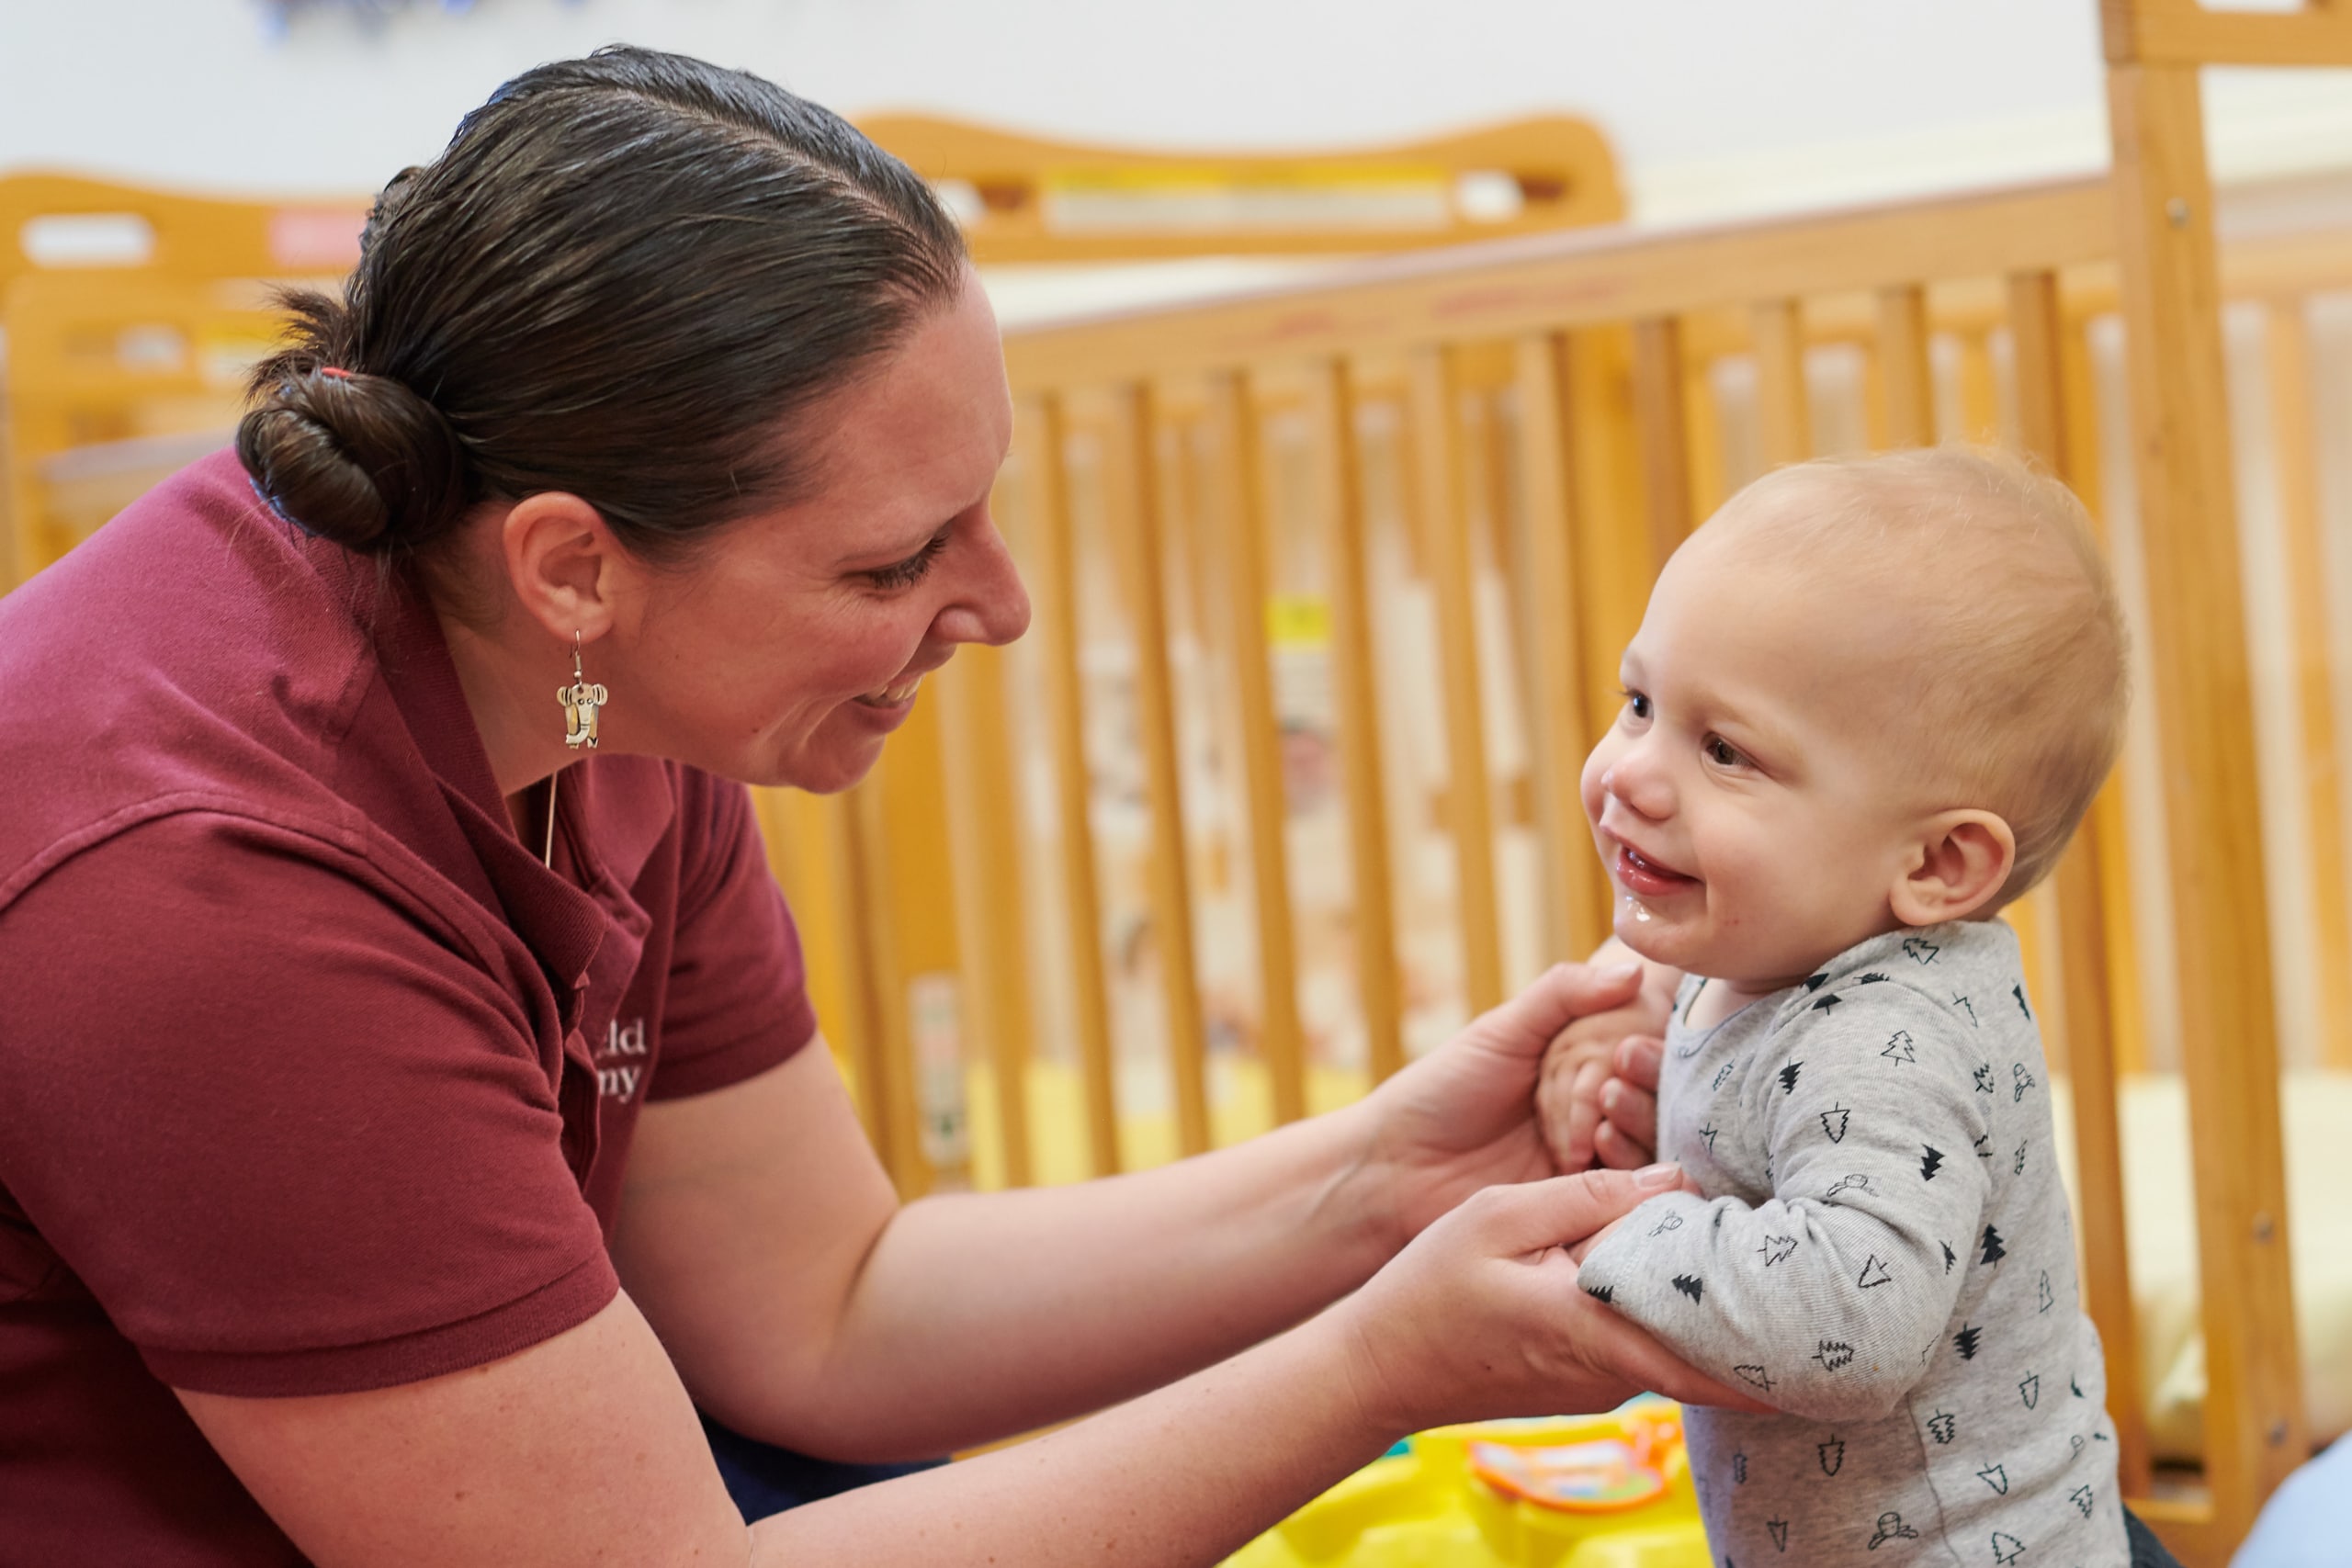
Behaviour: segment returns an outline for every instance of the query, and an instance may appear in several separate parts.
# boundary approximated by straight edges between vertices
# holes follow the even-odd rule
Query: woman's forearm
[[[1363,1120],[1352,1107],[1170,1167],[1079,1185],[924,1199],[898,1212],[864,1263],[818,1382],[824,1409],[807,1416],[847,1458],[936,1452],[1099,1409],[1216,1361],[1296,1323],[1369,1277],[1401,1244],[1363,1191]]]
[[[1378,1429],[1353,1387],[1339,1329],[1331,1318],[1319,1318],[1227,1361],[1088,1420],[1013,1448],[788,1511],[754,1529],[755,1565],[850,1562],[869,1568],[1016,1562],[1033,1568],[1117,1562],[1128,1568],[1207,1567],[1379,1453],[1396,1434]]]
[[[850,1562],[866,1568],[1013,1562],[1035,1568],[1115,1562],[1135,1568],[1207,1567],[1375,1455],[1398,1435],[1431,1425],[1545,1412],[1610,1408],[1643,1386],[1679,1398],[1763,1410],[1689,1371],[1642,1332],[1579,1289],[1569,1249],[1682,1178],[1661,1167],[1641,1174],[1602,1173],[1486,1188],[1430,1224],[1361,1291],[1296,1327],[1182,1381],[1024,1444],[797,1510],[755,1531],[755,1562]]]
[[[1113,1404],[1268,1338],[1365,1281],[1411,1238],[1484,1189],[1535,1181],[1555,1170],[1528,1111],[1544,1043],[1572,1019],[1623,1002],[1636,976],[1561,966],[1351,1106],[1237,1146],[1153,1171],[1065,1188],[936,1198],[901,1207],[869,1150],[827,1055],[810,1052],[734,1089],[650,1106],[641,1118],[613,1250],[621,1273],[701,1407],[747,1435],[834,1460],[872,1461],[922,1457],[1006,1437]]]

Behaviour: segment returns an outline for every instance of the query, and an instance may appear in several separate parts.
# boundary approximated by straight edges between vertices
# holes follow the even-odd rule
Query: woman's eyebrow
[[[839,558],[838,563],[842,569],[852,570],[867,570],[905,560],[921,552],[938,536],[946,524],[943,521],[922,526],[919,532],[910,531],[905,542],[856,549]]]

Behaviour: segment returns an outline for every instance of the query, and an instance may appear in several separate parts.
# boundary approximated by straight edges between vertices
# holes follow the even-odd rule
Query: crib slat
[[[2097,840],[2102,925],[2108,954],[2108,994],[2116,1070],[2124,1077],[2149,1070],[2123,798],[2127,786],[2119,769],[2095,801],[2082,831]],[[2062,312],[2058,328],[2064,430],[2067,433],[2060,476],[2086,505],[2107,547],[2103,479],[2098,447],[2098,401],[2087,319],[2069,319]]]
[[[1520,482],[1526,510],[1532,652],[1531,690],[1551,948],[1555,954],[1582,959],[1609,936],[1607,895],[1580,798],[1579,781],[1585,751],[1581,637],[1573,564],[1575,534],[1583,524],[1577,513],[1572,475],[1577,457],[1566,406],[1566,336],[1544,333],[1523,336],[1515,344]]]
[[[1449,761],[1448,811],[1456,860],[1458,911],[1466,998],[1474,1014],[1498,1004],[1503,995],[1493,846],[1492,810],[1481,689],[1472,536],[1465,513],[1456,377],[1447,349],[1424,346],[1409,356],[1409,430],[1417,511],[1436,598]]]
[[[869,974],[871,954],[865,939],[871,914],[859,901],[864,883],[853,792],[829,801],[833,833],[825,840],[827,879],[834,892],[830,909],[840,922],[844,943],[837,1041],[862,1127],[887,1170],[892,1168],[888,1145],[893,1132],[884,1113],[885,1047],[874,1010],[874,991]]]
[[[2117,1427],[2120,1485],[2129,1496],[2144,1496],[2151,1482],[2150,1454],[2129,1270],[2112,979],[2098,821],[2087,818],[2054,874],[2066,1064],[2072,1081],[2072,1113],[2077,1155],[2086,1306],[2101,1336],[2107,1378],[2109,1411]],[[2048,270],[2013,275],[2007,287],[2020,440],[2027,454],[2063,477],[2083,462],[2089,434],[2069,429],[2057,279]]]
[[[1682,329],[1679,317],[1656,317],[1634,324],[1633,387],[1649,543],[1654,563],[1660,568],[1689,534],[1695,523]]]
[[[2064,479],[2082,465],[2073,443],[2092,441],[2092,430],[2071,430],[2063,347],[2064,331],[2056,275],[2045,269],[2014,274],[2006,280],[2006,299],[2013,347],[2013,376],[2019,437],[2023,450],[2052,474]]]
[[[1955,433],[1960,440],[1980,445],[1993,445],[2000,439],[1998,389],[1988,332],[1978,330],[1959,333],[1960,356],[1958,384],[1961,428]]]
[[[1351,369],[1345,360],[1331,360],[1317,367],[1315,401],[1321,426],[1317,442],[1327,501],[1326,541],[1332,583],[1332,654],[1337,700],[1338,739],[1344,777],[1358,990],[1366,1033],[1369,1067],[1375,1082],[1403,1066],[1402,1016],[1379,721],[1379,699],[1374,656],[1365,517],[1356,430],[1357,408]]]
[[[870,779],[851,792],[845,815],[843,881],[861,937],[860,970],[865,1023],[854,1049],[860,1089],[873,1106],[869,1130],[900,1199],[911,1200],[930,1190],[933,1172],[921,1149],[918,1111],[912,1077],[913,1049],[904,976],[888,897],[887,826],[884,795],[877,780]]]
[[[2099,405],[2098,377],[2091,343],[2089,318],[2062,314],[2059,332],[2064,411],[2063,425],[2071,434],[2062,476],[2101,525],[2106,515],[2105,483],[2098,455]]]
[[[2317,491],[2318,461],[2309,332],[2301,297],[2272,299],[2266,307],[2266,340],[2278,493],[2288,560],[2290,611],[2295,650],[2305,807],[2309,835],[2312,931],[2320,992],[2321,1057],[2330,1066],[2352,1067],[2352,911],[2347,910],[2346,850],[2329,641],[2328,571]]]
[[[2025,990],[2040,1005],[2054,993],[2051,975],[2050,953],[2051,938],[2048,902],[2053,889],[2047,881],[2005,908],[2000,914],[2018,937]],[[2047,1040],[2048,1048],[2054,1053],[2062,1053],[2065,1043],[2062,1036]],[[2053,1070],[2062,1065],[2060,1056],[2052,1057]]]
[[[2009,925],[2015,926],[2025,969],[2025,989],[2036,998],[2052,995],[2049,968],[2053,953],[2053,884],[2046,884],[2003,910]],[[2020,343],[2016,344],[2018,387],[2030,381],[2042,389],[2039,400],[2055,409],[2053,388],[2058,385],[2058,361],[2044,346]],[[2063,435],[2052,423],[2029,429],[2021,418],[2018,427],[2018,443],[2050,468],[2062,460]],[[1927,317],[1919,317],[1919,374],[1927,374]],[[2011,326],[2011,340],[2032,329],[2032,321]],[[1933,403],[1918,404],[1933,424]],[[1882,290],[1882,328],[1887,295],[1899,289]],[[2051,1049],[2065,1047],[2064,1039],[2052,1039]],[[1985,368],[1989,377],[1993,360],[1987,347]],[[2041,355],[2029,364],[2027,355]],[[2052,1058],[2051,1068],[2062,1065]]]
[[[1015,427],[1022,452],[1030,550],[1028,558],[1044,649],[1053,765],[1060,837],[1063,898],[1068,919],[1073,1005],[1091,1169],[1100,1176],[1121,1169],[1114,1077],[1102,942],[1101,903],[1091,812],[1091,777],[1086,758],[1076,553],[1069,501],[1067,434],[1061,397],[1048,392],[1027,402]]]
[[[1112,531],[1135,646],[1137,711],[1150,815],[1152,934],[1162,973],[1180,1150],[1187,1156],[1209,1147],[1204,1028],[1194,953],[1191,886],[1164,599],[1163,501],[1158,467],[1157,397],[1149,385],[1136,382],[1113,393],[1125,494]]]
[[[2103,916],[2099,834],[2085,829],[2067,852],[2055,871],[2067,1056],[2080,1193],[2086,1306],[2100,1334],[2107,1376],[2109,1410],[2118,1430],[2120,1483],[2128,1495],[2143,1496],[2151,1485],[2151,1458],[2128,1254],[2127,1194],[2122,1170],[2119,1110],[2120,1096],[2109,984],[2109,956]]]
[[[1210,383],[1211,414],[1221,456],[1222,491],[1216,510],[1222,522],[1223,593],[1228,604],[1258,931],[1258,952],[1262,998],[1261,1043],[1271,1076],[1275,1120],[1286,1122],[1306,1115],[1306,1052],[1299,1015],[1280,733],[1273,705],[1267,631],[1265,477],[1259,419],[1246,372],[1221,374]]]
[[[1026,1186],[1032,1179],[1028,1108],[1028,1063],[1032,1023],[1023,936],[1029,928],[1018,833],[1021,821],[1010,744],[1011,715],[1005,694],[1004,653],[1001,649],[975,646],[962,649],[938,674],[953,893],[959,961],[958,989],[966,1036],[991,1066],[1007,1186]]]
[[[1935,411],[1925,288],[1916,283],[1881,288],[1878,296],[1877,354],[1888,445],[1898,447],[1932,445],[1935,438]]]
[[[2112,63],[2108,71],[2130,389],[2171,869],[2184,1073],[2189,1107],[2209,1391],[2204,1408],[2205,1450],[2216,1521],[2226,1534],[2247,1529],[2261,1500],[2308,1452],[2288,1259],[2275,1003],[2242,580],[2200,88],[2195,68]]]
[[[1722,417],[1709,365],[1702,363],[1693,367],[1686,363],[1685,395],[1686,442],[1689,459],[1690,519],[1693,528],[1713,514],[1729,497]]]
[[[826,1039],[854,1081],[854,1044],[864,1025],[860,983],[854,973],[858,943],[854,917],[840,878],[842,797],[779,788],[753,788],[752,795],[771,870],[784,892],[800,937],[808,991]],[[862,1122],[867,1108],[858,1105]]]
[[[1621,658],[1639,626],[1657,568],[1646,532],[1615,521],[1641,515],[1642,502],[1635,456],[1638,446],[1631,390],[1631,331],[1585,330],[1563,334],[1564,397],[1575,460],[1570,476],[1578,517],[1594,521],[1573,535],[1573,588],[1581,636],[1585,697],[1582,720],[1588,748],[1614,723],[1623,701],[1620,685]]]
[[[1765,460],[1769,467],[1801,461],[1812,456],[1808,387],[1804,368],[1804,349],[1801,308],[1794,299],[1761,300],[1751,309],[1751,320],[1758,369],[1758,399]]]

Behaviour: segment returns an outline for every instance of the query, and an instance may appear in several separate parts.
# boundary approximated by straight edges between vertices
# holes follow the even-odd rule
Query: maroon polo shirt
[[[675,764],[624,756],[586,758],[563,774],[555,870],[516,840],[434,615],[400,579],[277,519],[227,452],[178,474],[0,605],[0,1563],[248,1564],[300,1559],[209,1447],[166,1386],[251,1397],[357,1391],[420,1380],[514,1353],[589,1318],[617,1289],[606,1251],[635,1118],[645,1100],[716,1090],[781,1063],[814,1034],[795,930],[764,862],[746,791]],[[548,723],[561,719],[550,665]]]

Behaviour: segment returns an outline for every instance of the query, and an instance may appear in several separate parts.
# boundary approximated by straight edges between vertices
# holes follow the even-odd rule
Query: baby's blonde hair
[[[1818,459],[1778,470],[1753,483],[1720,513],[1740,545],[1805,552],[1791,559],[1841,562],[1917,606],[1916,634],[1905,651],[1929,670],[1916,711],[1923,732],[1912,771],[1932,788],[1955,792],[1944,805],[1993,810],[2008,824],[2017,843],[2014,868],[1986,914],[2029,891],[2053,867],[2120,752],[2129,701],[2128,634],[2119,599],[2084,506],[2064,484],[2005,453],[1943,446],[1860,457]]]

